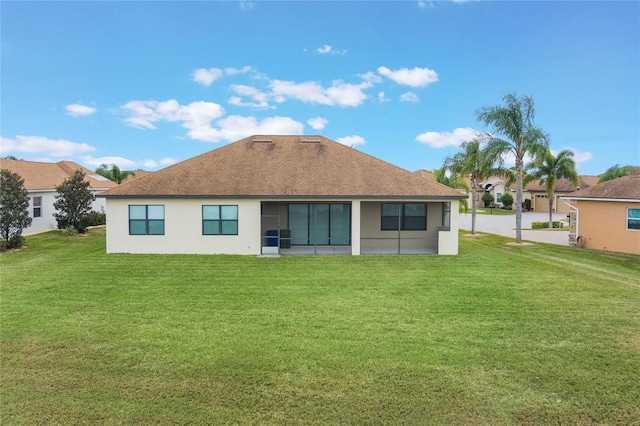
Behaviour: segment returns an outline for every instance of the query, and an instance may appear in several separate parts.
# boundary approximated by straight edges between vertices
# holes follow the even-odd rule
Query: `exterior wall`
[[[57,229],[57,223],[53,215],[56,212],[54,206],[56,191],[54,190],[36,190],[27,192],[30,198],[29,203],[29,215],[32,219],[32,224],[23,230],[23,235],[28,235]],[[106,213],[106,201],[102,198],[97,198],[92,204],[92,210],[97,211],[102,213]],[[33,203],[33,198],[38,196],[42,197],[41,210],[41,217],[33,217],[33,212],[34,208]],[[95,195],[103,191],[90,191]]]
[[[450,226],[449,230],[440,228],[438,232],[438,255],[458,255],[459,227],[458,220],[459,214],[453,212],[458,212],[459,206],[459,201],[451,201],[451,215]]]
[[[636,202],[599,201],[579,200],[568,200],[579,209],[578,226],[578,234],[584,238],[584,248],[604,250],[636,254],[640,254],[640,230],[627,230],[627,208],[640,208],[640,203]]]
[[[107,253],[145,253],[168,254],[246,254],[260,255],[260,234],[261,200],[213,199],[119,199],[108,198],[107,203]],[[130,204],[164,205],[165,221],[165,235],[129,235],[129,217],[128,208]],[[238,205],[238,235],[202,235],[202,205]]]

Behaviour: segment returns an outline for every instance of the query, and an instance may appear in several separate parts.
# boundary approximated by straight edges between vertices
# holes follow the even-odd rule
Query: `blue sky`
[[[488,130],[476,120],[475,111],[482,106],[499,104],[507,92],[533,96],[536,106],[536,123],[551,135],[551,150],[573,149],[580,174],[600,174],[615,163],[640,165],[640,3],[635,1],[518,1],[274,2],[270,1],[176,2],[54,2],[1,2],[1,154],[36,161],[72,160],[94,170],[100,163],[114,163],[126,169],[156,170],[253,134],[321,134],[409,170],[436,168],[477,132]]]

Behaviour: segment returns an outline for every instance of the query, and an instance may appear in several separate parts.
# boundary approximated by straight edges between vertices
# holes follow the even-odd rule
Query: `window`
[[[33,197],[33,216],[34,218],[41,217],[42,215],[42,209],[41,211],[42,205],[42,197],[40,196],[36,196],[38,197]]]
[[[129,235],[164,235],[164,205],[129,205]]]
[[[426,215],[427,211],[426,204],[422,203],[382,203],[381,214],[381,230],[398,230],[399,224],[401,230],[426,230]]]
[[[640,208],[627,208],[627,229],[630,230],[640,230]]]
[[[446,228],[450,228],[451,210],[451,202],[443,202],[442,205],[442,226]]]
[[[203,235],[238,235],[238,205],[202,205]]]
[[[502,201],[502,193],[498,192],[497,194],[496,192],[496,202],[501,203]]]

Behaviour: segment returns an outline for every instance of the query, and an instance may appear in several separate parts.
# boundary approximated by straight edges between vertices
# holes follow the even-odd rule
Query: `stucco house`
[[[30,198],[29,205],[29,214],[32,219],[32,224],[23,230],[23,235],[27,235],[55,229],[57,225],[54,215],[55,211],[54,205],[56,192],[55,187],[71,177],[80,168],[86,175],[85,180],[89,182],[89,189],[95,196],[105,190],[118,186],[117,184],[71,161],[62,161],[55,163],[0,159],[0,169],[7,169],[20,175],[24,180],[24,185]],[[106,205],[105,200],[97,198],[92,204],[92,210],[105,213]]]
[[[589,248],[636,254],[640,255],[640,175],[631,175],[592,186],[561,197],[561,199],[570,210],[570,228],[569,241],[570,245],[577,245]]]
[[[262,255],[307,253],[313,254],[421,253],[458,254],[458,230],[457,215],[459,200],[467,196],[457,191],[321,136],[251,136],[123,184],[100,195],[106,199],[109,214],[107,220],[107,253],[166,253]]]
[[[566,179],[557,179],[554,192],[553,211],[559,213],[569,213],[570,209],[566,204],[560,201],[560,197],[565,196],[578,190],[583,190],[596,184],[599,178],[598,176],[580,175],[578,178],[579,185],[575,187],[572,182]],[[535,181],[527,184],[525,188],[530,195],[532,210],[539,212],[549,212],[549,198],[546,189],[546,185]]]

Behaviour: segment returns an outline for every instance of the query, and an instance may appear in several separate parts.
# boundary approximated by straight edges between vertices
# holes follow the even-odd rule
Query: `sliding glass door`
[[[350,241],[350,234],[351,208],[350,204],[338,203],[297,203],[289,205],[288,218],[289,228],[291,232],[291,243],[294,245],[349,245]]]

